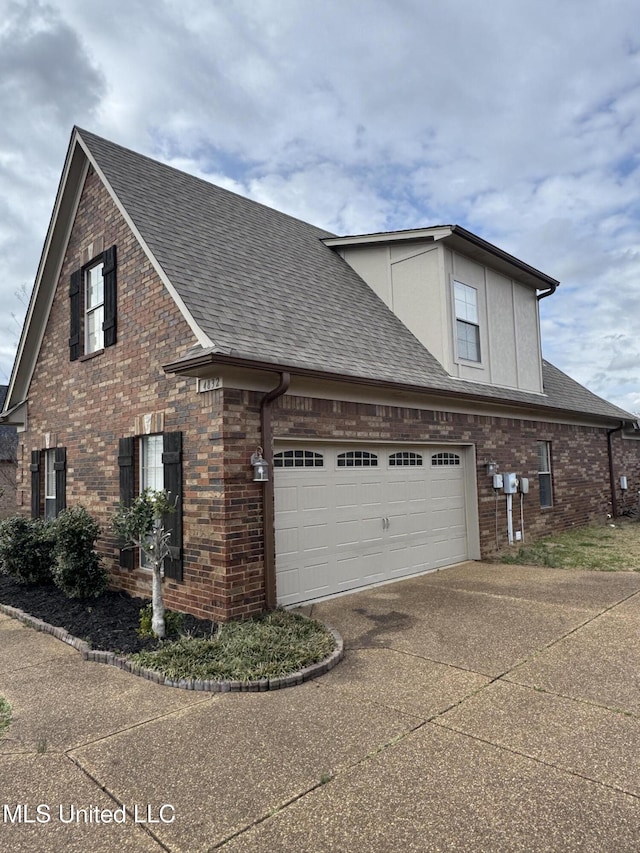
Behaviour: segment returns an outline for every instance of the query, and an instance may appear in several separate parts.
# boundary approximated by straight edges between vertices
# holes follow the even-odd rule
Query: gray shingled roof
[[[543,363],[545,396],[454,379],[341,257],[321,240],[335,235],[121,147],[85,131],[78,131],[111,187],[196,322],[215,346],[206,352],[239,356],[250,360],[377,381],[533,406],[541,406],[627,420],[633,416],[588,391],[548,363]]]

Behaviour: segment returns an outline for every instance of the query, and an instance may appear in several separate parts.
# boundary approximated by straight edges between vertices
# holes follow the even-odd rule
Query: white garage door
[[[464,449],[454,447],[406,447],[384,446],[357,447],[289,445],[285,448],[276,447],[274,462],[277,594],[279,603],[287,605],[311,600],[457,563],[468,558],[465,494]]]

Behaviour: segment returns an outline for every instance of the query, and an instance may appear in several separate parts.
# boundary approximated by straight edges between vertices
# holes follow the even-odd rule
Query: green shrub
[[[62,512],[56,520],[56,545],[55,550],[56,558],[53,574],[55,584],[71,598],[94,598],[100,596],[105,590],[108,584],[109,576],[93,546],[100,533],[100,527],[83,506],[76,506]]]
[[[26,584],[38,584],[47,583],[52,580],[56,522],[45,522],[40,519],[29,519],[22,516],[15,516],[0,522],[0,567],[3,572]]]
[[[184,614],[176,611],[166,610],[164,613],[166,637],[178,637],[182,631],[184,620]],[[139,627],[137,633],[142,638],[151,638],[156,636],[152,628],[152,621],[153,611],[152,604],[150,603],[140,609],[140,616]]]

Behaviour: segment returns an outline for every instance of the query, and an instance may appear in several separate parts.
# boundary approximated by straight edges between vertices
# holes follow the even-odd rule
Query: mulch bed
[[[140,611],[149,601],[132,597],[123,592],[108,591],[96,599],[70,599],[54,585],[29,585],[21,584],[11,577],[0,573],[0,603],[15,607],[54,626],[65,628],[70,634],[89,643],[93,649],[129,654],[146,649],[155,649],[158,645],[157,638],[139,638],[137,631],[140,624]],[[182,628],[184,633],[196,636],[210,636],[213,628],[212,622],[197,619],[185,613]]]

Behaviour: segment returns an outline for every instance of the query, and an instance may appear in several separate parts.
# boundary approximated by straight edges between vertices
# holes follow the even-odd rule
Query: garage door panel
[[[313,510],[326,509],[330,506],[331,500],[331,489],[324,483],[322,484],[311,484],[303,485],[298,488],[298,497],[302,508],[306,510]]]
[[[464,453],[459,447],[418,448],[412,453],[397,453],[390,447],[362,447],[367,453],[377,455],[378,467],[338,467],[337,460],[349,448],[335,446],[318,448],[324,456],[325,467],[306,470],[287,468],[274,471],[276,504],[277,599],[285,604],[297,603],[437,568],[467,559]],[[424,465],[406,464],[419,456],[424,460]],[[394,465],[388,464],[393,455]]]
[[[337,563],[339,580],[338,587],[340,591],[384,580],[384,573],[383,566],[384,560],[382,550],[365,552],[342,559],[338,559]]]
[[[347,483],[341,483],[339,482],[335,484],[334,491],[335,497],[334,502],[335,508],[345,509],[351,507],[357,507],[360,503],[357,484],[351,482]]]

